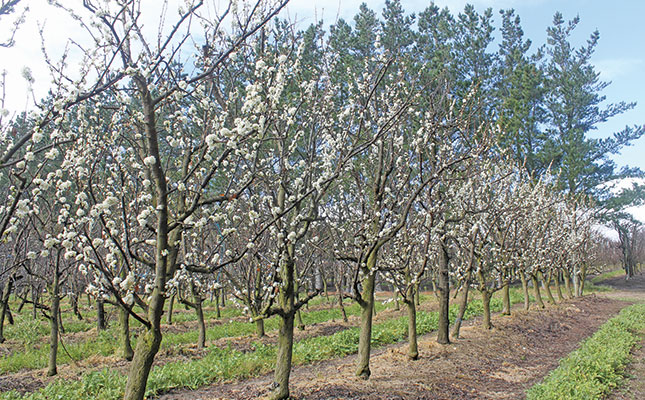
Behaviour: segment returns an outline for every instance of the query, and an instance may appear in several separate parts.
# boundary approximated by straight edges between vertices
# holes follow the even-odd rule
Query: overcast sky
[[[572,39],[578,45],[583,44],[594,30],[599,29],[600,38],[593,61],[603,80],[613,81],[604,92],[608,102],[634,101],[639,104],[632,110],[598,127],[597,131],[590,133],[594,137],[606,137],[628,125],[645,125],[645,25],[641,19],[645,14],[645,1],[634,0],[605,1],[601,0],[470,0],[480,12],[489,7],[493,8],[496,28],[500,20],[498,10],[502,8],[514,8],[521,18],[526,37],[533,41],[532,50],[546,41],[546,28],[550,26],[554,12],[561,11],[567,20],[579,15],[581,20]],[[22,68],[29,66],[35,79],[34,87],[37,98],[44,95],[49,79],[43,60],[38,26],[44,26],[46,45],[51,56],[59,54],[76,25],[63,13],[48,5],[45,0],[22,0],[22,4],[28,5],[27,21],[18,32],[15,46],[10,49],[0,48],[0,70],[7,70],[6,108],[12,111],[21,111],[28,107],[27,84],[21,75]],[[340,17],[351,21],[362,1],[340,0],[292,0],[283,16],[300,22],[303,27],[319,18],[330,24]],[[645,171],[645,137],[613,159],[619,166],[637,166]],[[426,0],[403,0],[402,4],[407,12],[420,12],[430,3]],[[448,6],[454,14],[462,10],[467,0],[438,0],[434,2],[441,7]],[[380,14],[385,0],[366,0],[368,6]],[[3,17],[0,21],[0,36],[6,31],[13,18]],[[64,0],[64,4],[69,6],[82,4],[82,0]],[[144,0],[152,8],[161,4],[156,0]]]

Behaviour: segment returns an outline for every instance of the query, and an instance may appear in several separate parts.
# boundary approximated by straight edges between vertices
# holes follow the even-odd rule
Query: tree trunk
[[[565,300],[562,290],[560,281],[561,277],[561,271],[558,270],[556,274],[555,284],[556,286],[556,291],[558,298],[559,301],[561,302]]]
[[[32,286],[32,319],[35,320],[37,319],[37,315],[38,295],[38,288],[34,286],[33,288]]]
[[[343,300],[342,287],[338,292],[338,304],[341,310],[342,316],[343,316],[343,320],[346,324],[348,321],[348,319],[346,311],[343,304]]]
[[[544,284],[544,288],[545,288],[547,294],[547,298],[550,303],[554,305],[557,304],[550,288],[550,284],[552,279],[552,271],[547,274],[546,280],[541,272],[540,276]]]
[[[295,264],[292,257],[295,251],[294,246],[291,244],[287,246],[287,260],[283,262],[279,270],[280,277],[282,282],[278,296],[278,300],[280,307],[280,311],[278,315],[280,319],[276,365],[274,373],[274,390],[270,396],[271,400],[281,400],[289,398],[289,380],[291,369],[293,347],[294,321],[296,309],[295,308]]]
[[[533,285],[534,293],[535,298],[537,303],[540,308],[545,308],[545,305],[541,296],[539,283],[537,278],[535,274],[531,274],[531,280]]]
[[[261,338],[265,336],[264,318],[260,318],[255,321],[256,325],[256,334],[258,338]]]
[[[510,290],[510,284],[509,279],[505,279],[503,283],[502,289],[503,303],[503,308],[501,314],[507,316],[511,315],[511,311]]]
[[[296,313],[296,320],[297,328],[302,331],[306,330],[305,329],[305,325],[302,319],[301,312],[299,309]]]
[[[442,239],[439,250],[438,277],[439,305],[439,314],[437,338],[437,342],[441,344],[449,344],[449,327],[450,323],[449,316],[449,299],[450,295],[449,280],[449,275],[448,264],[449,262],[447,250]]]
[[[3,334],[4,332],[4,323],[8,313],[9,304],[9,300],[13,285],[13,281],[12,277],[9,277],[6,282],[3,290],[1,295],[0,314],[0,343],[4,343],[6,339]]]
[[[529,310],[530,306],[530,297],[528,288],[528,284],[525,273],[524,272],[520,272],[519,274],[520,276],[523,292],[524,306],[525,310]]]
[[[289,398],[289,380],[291,368],[293,344],[294,322],[294,315],[293,311],[280,316],[280,322],[277,353],[276,360],[276,368],[274,374],[274,384],[275,388],[271,396],[271,400],[281,400]]]
[[[416,282],[414,286],[415,294],[415,301],[417,306],[420,306],[420,282]]]
[[[53,280],[50,291],[51,297],[50,322],[50,347],[48,367],[47,376],[53,376],[57,374],[57,354],[58,346],[59,324],[59,309],[60,305],[59,288],[59,280],[60,278],[58,270],[58,266],[56,266],[53,276]]]
[[[490,303],[491,297],[491,292],[487,290],[481,290],[482,301],[483,307],[483,328],[488,330],[492,328],[491,318]]]
[[[416,316],[416,307],[415,302],[413,296],[409,298],[404,299],[404,303],[407,305],[408,317],[408,340],[409,344],[408,353],[408,358],[411,360],[417,360],[419,356],[418,349],[417,333]]]
[[[96,302],[97,306],[97,327],[98,331],[106,330],[105,316],[104,303],[102,299],[100,294],[97,298]]]
[[[368,259],[367,266],[368,266],[366,275],[362,281],[363,287],[361,295],[361,300],[359,304],[361,308],[361,320],[358,351],[358,363],[356,372],[356,376],[368,380],[371,374],[370,367],[371,339],[374,302],[375,276],[374,269],[377,255],[373,252]]]
[[[586,279],[586,266],[587,265],[583,264],[580,269],[580,277],[579,292],[578,297],[583,296],[584,292],[584,288]],[[632,277],[633,275],[633,266],[632,268]]]
[[[459,304],[459,308],[458,313],[453,326],[452,335],[453,338],[459,338],[460,328],[467,308],[468,302],[468,298],[470,283],[471,270],[468,270],[462,289],[462,296]]]
[[[73,312],[79,321],[83,320],[83,316],[80,312],[78,304],[79,304],[79,296],[77,293],[73,293],[70,298],[70,300]]]
[[[198,296],[194,297],[195,304],[195,308],[198,320],[199,334],[197,346],[198,346],[198,349],[202,349],[205,347],[206,335],[206,329],[205,325],[203,309],[202,304],[203,300]]]
[[[124,307],[119,307],[119,319],[121,331],[122,347],[124,360],[131,361],[134,353],[131,344],[129,324],[129,313]]]
[[[124,400],[143,400],[145,392],[148,377],[155,356],[158,351],[162,337],[161,330],[157,327],[153,327],[149,329],[146,329],[139,335],[136,346],[133,359],[130,365],[125,391]]]
[[[172,321],[174,304],[176,295],[174,294],[172,295],[171,296],[169,302],[167,318],[167,321],[166,321],[168,325],[172,325]]]
[[[219,295],[218,290],[215,290],[215,298],[216,314],[216,318],[220,319],[221,317],[221,309],[219,301]]]
[[[194,307],[196,313],[199,331],[199,335],[197,345],[198,349],[202,349],[205,347],[206,333],[205,320],[204,322],[203,303],[204,299],[202,297],[198,289],[196,288],[194,280],[191,279],[190,284],[190,288],[191,294],[193,298],[193,302],[192,306]]]
[[[579,275],[576,271],[575,268],[573,274],[572,278],[573,282],[573,288],[575,298],[580,296],[580,282]]]
[[[569,298],[571,299],[575,296],[573,296],[573,292],[571,286],[571,277],[569,273],[568,272],[564,274],[564,277],[565,287]]]

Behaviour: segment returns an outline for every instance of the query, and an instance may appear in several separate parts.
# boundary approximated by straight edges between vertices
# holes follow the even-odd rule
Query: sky
[[[594,30],[600,31],[600,39],[592,59],[601,79],[613,82],[603,92],[607,99],[605,104],[622,101],[639,103],[635,108],[599,126],[597,130],[591,133],[590,137],[607,137],[629,125],[645,125],[645,24],[641,21],[645,11],[645,0],[619,0],[615,1],[593,0],[470,0],[480,13],[490,6],[493,10],[495,26],[499,28],[499,10],[513,8],[521,18],[525,36],[533,41],[532,51],[546,42],[546,28],[550,26],[555,12],[559,10],[567,21],[579,15],[580,21],[571,39],[576,46],[583,45]],[[22,25],[15,38],[16,44],[11,48],[0,48],[0,71],[6,71],[6,83],[3,108],[13,113],[30,108],[30,87],[23,77],[23,69],[28,66],[34,79],[33,90],[36,99],[44,96],[50,79],[42,56],[39,26],[43,27],[46,49],[53,60],[60,54],[77,25],[63,12],[52,7],[44,0],[22,0],[21,4],[31,7],[26,16],[26,22]],[[330,24],[340,17],[351,22],[362,1],[346,0],[292,0],[281,16],[297,22],[304,27],[322,18],[326,24]],[[638,167],[645,171],[645,137],[612,158],[620,166]],[[426,0],[402,0],[402,5],[407,12],[420,12],[431,2]],[[467,0],[436,0],[435,4],[441,7],[448,7],[454,14],[462,10]],[[0,18],[0,41],[7,37],[7,30],[16,16]],[[365,0],[368,6],[379,14],[384,6],[385,0]],[[146,11],[157,8],[161,2],[157,0],[143,0]],[[82,0],[64,0],[64,5],[81,9]],[[154,25],[156,21],[153,16],[149,25]],[[641,216],[645,223],[645,210]],[[210,0],[221,3],[227,0]],[[500,36],[497,28],[494,36]],[[182,0],[170,0],[176,3]]]

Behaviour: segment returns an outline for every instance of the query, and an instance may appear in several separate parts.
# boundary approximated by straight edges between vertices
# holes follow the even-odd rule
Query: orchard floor
[[[367,382],[354,377],[355,356],[346,357],[294,368],[291,378],[291,395],[296,399],[523,399],[525,390],[541,380],[547,373],[558,365],[558,361],[577,347],[579,342],[592,334],[607,320],[629,303],[599,295],[590,295],[541,310],[534,309],[527,311],[515,308],[511,317],[493,316],[494,329],[486,331],[479,327],[480,320],[476,319],[462,328],[461,338],[448,345],[438,345],[432,333],[419,339],[420,360],[412,361],[406,359],[406,343],[374,349],[371,363],[372,375]],[[231,399],[255,399],[264,397],[269,393],[272,376],[266,376],[235,383],[219,384],[193,391],[173,391],[160,398],[164,400]]]
[[[645,337],[638,347],[634,350],[632,363],[626,369],[628,378],[624,385],[613,393],[608,399],[611,400],[638,400],[645,399]],[[612,287],[615,291],[608,293],[609,296],[637,300],[635,301],[645,302],[645,275],[638,274],[628,280],[621,276],[605,280],[602,284]]]

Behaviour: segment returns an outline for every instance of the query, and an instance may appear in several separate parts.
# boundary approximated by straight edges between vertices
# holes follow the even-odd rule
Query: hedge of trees
[[[101,328],[103,303],[119,307],[125,357],[131,361],[124,399],[143,399],[150,368],[161,343],[163,313],[171,319],[173,303],[180,302],[194,309],[199,318],[199,346],[206,345],[202,303],[207,296],[233,297],[245,307],[262,336],[264,319],[276,315],[280,320],[273,399],[288,398],[294,328],[299,310],[323,290],[333,289],[340,299],[354,300],[362,308],[357,376],[370,377],[370,343],[376,286],[393,290],[409,310],[410,358],[417,359],[415,305],[421,285],[434,284],[440,301],[439,343],[449,343],[448,307],[451,288],[461,290],[461,311],[452,332],[456,337],[471,288],[480,293],[484,306],[484,327],[490,328],[490,298],[497,290],[505,293],[505,313],[510,313],[509,285],[521,281],[528,309],[529,286],[542,307],[541,286],[553,303],[552,281],[560,298],[582,295],[587,274],[604,243],[594,228],[600,217],[611,220],[620,210],[603,184],[634,171],[618,171],[609,157],[643,134],[643,127],[628,127],[606,139],[591,139],[586,135],[600,123],[635,106],[631,103],[603,104],[604,86],[590,61],[600,35],[595,31],[584,46],[575,48],[569,39],[578,21],[555,14],[544,48],[532,49],[513,10],[501,10],[497,43],[492,9],[479,13],[470,5],[457,15],[432,4],[417,15],[405,13],[399,0],[388,0],[380,16],[363,4],[352,21],[318,22],[302,30],[278,16],[288,1],[232,2],[223,8],[197,1],[165,12],[166,23],[153,30],[142,23],[149,12],[138,0],[83,2],[84,9],[65,8],[83,28],[72,32],[82,56],[77,68],[68,58],[48,61],[53,79],[49,94],[31,112],[2,123],[0,226],[3,289],[0,330],[12,295],[45,311],[51,326],[49,375],[55,375],[60,299],[68,295],[73,305],[84,292],[95,298]],[[137,319],[144,327],[133,350],[130,344],[129,319]]]

